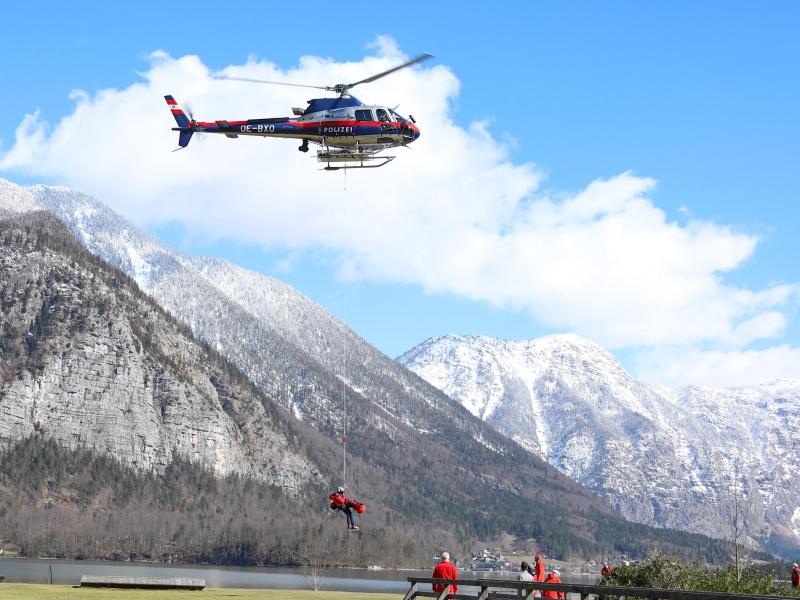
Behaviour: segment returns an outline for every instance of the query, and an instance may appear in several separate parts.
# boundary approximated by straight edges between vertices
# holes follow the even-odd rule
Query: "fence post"
[[[413,583],[412,583],[410,588],[406,594],[403,600],[414,600],[417,590],[417,583],[415,582]]]
[[[481,586],[481,590],[477,600],[487,600],[488,598],[489,592],[489,588],[484,586]]]
[[[531,589],[531,591],[530,589],[525,597],[525,600],[532,600],[536,591],[535,589]]]

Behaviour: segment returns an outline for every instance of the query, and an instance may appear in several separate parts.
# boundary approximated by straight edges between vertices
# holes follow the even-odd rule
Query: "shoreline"
[[[202,577],[209,588],[240,589],[278,589],[300,591],[309,589],[309,569],[298,567],[253,567],[122,562],[89,560],[81,561],[66,559],[55,560],[23,558],[0,560],[0,573],[8,583],[71,585],[78,584],[83,575],[96,576],[191,577]],[[406,578],[413,574],[427,575],[428,571],[405,571],[338,568],[316,570],[316,574],[324,590],[355,593],[395,594],[404,593],[408,586]]]
[[[137,600],[144,597],[150,600],[172,600],[182,594],[194,594],[199,592],[168,590],[94,588],[82,588],[78,586],[53,584],[0,583],[0,592],[4,600],[68,600],[72,598],[113,600]],[[206,588],[201,592],[203,600],[221,600],[233,597],[248,600],[268,598],[272,600],[395,600],[402,595],[385,593],[293,590],[262,588]]]
[[[311,567],[311,565],[293,564],[244,565],[202,562],[163,561],[157,560],[143,560],[96,558],[33,557],[18,555],[0,555],[0,564],[6,560],[21,560],[39,562],[65,562],[91,564],[107,564],[144,565],[148,566],[188,568],[196,567],[211,568],[252,569],[293,569],[300,570]],[[387,571],[408,572],[426,572],[428,568],[408,567],[395,567],[375,564],[366,566],[322,566],[323,569],[359,570],[375,572]]]

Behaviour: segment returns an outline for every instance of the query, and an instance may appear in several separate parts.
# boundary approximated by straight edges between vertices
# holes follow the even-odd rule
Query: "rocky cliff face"
[[[175,453],[212,468],[218,474],[241,473],[282,487],[293,493],[321,477],[319,471],[287,438],[286,420],[270,402],[243,385],[229,367],[137,289],[134,281],[88,254],[56,219],[37,213],[1,222],[0,246],[0,436],[4,441],[19,439],[40,430],[66,444],[103,450],[127,464],[147,469],[163,469]]]
[[[733,488],[743,490],[751,516],[750,536],[770,549],[787,552],[800,546],[800,480],[795,476],[800,468],[800,381],[783,381],[748,389],[717,390],[698,386],[675,390],[643,384],[629,375],[612,355],[594,343],[573,335],[557,335],[533,340],[509,341],[477,336],[447,336],[431,339],[402,355],[399,360],[477,415],[573,478],[606,497],[624,516],[640,522],[725,537]]]

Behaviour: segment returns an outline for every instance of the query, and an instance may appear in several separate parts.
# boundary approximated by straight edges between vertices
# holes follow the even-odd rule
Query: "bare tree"
[[[303,570],[307,581],[310,588],[316,592],[320,590],[323,582],[322,569],[327,564],[326,560],[330,552],[322,527],[320,527],[317,532],[308,539],[303,558],[304,565]]]
[[[743,566],[749,558],[748,551],[750,544],[753,526],[754,508],[751,495],[745,487],[741,479],[740,469],[738,463],[734,467],[732,478],[723,495],[722,502],[727,532],[727,540],[730,547],[731,557],[736,567],[737,581],[741,581]]]

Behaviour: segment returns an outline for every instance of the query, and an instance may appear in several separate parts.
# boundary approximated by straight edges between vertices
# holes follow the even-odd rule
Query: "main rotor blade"
[[[329,91],[332,89],[325,86],[320,86],[297,84],[286,82],[281,82],[257,79],[239,77],[225,76],[217,76],[216,79],[257,83],[298,87],[319,89]]]
[[[395,72],[399,70],[416,64],[433,57],[434,55],[428,53],[424,53],[400,65],[362,80],[346,85],[346,88],[349,89],[358,85],[371,82]]]

